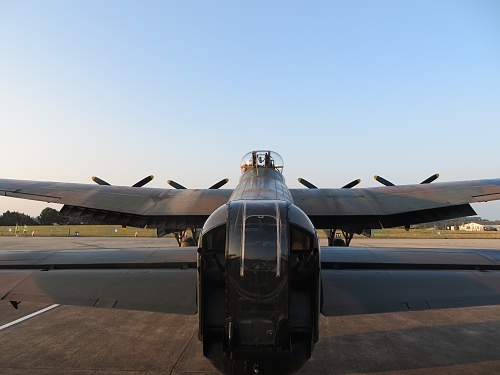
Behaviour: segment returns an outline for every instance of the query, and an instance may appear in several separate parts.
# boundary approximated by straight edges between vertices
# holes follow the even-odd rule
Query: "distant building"
[[[470,222],[471,223],[466,223],[462,225],[459,226],[459,230],[464,231],[484,231],[484,225],[478,223]]]

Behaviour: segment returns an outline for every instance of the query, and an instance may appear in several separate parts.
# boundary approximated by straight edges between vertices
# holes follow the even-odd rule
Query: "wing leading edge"
[[[181,250],[175,249],[96,250],[74,251],[0,251],[0,300],[20,302],[26,301],[84,306],[139,310],[183,314],[193,314],[197,313],[196,294],[196,281],[197,277],[195,248],[185,248]]]
[[[337,228],[359,233],[364,229],[370,229],[401,226],[473,215],[476,215],[469,203],[490,201],[500,199],[500,179],[409,185],[389,186],[370,188],[348,189],[291,189],[294,202],[309,216],[316,228],[324,229]]]
[[[141,227],[148,226],[158,228],[159,235],[188,227],[201,227],[212,212],[219,207],[227,202],[232,192],[228,189],[185,189],[179,190],[138,187],[113,186],[52,182],[0,179],[0,195],[17,198],[42,201],[63,204],[62,214],[83,219],[87,219],[104,224],[117,224]]]
[[[446,249],[402,249],[348,248],[343,249],[326,247],[321,249],[322,299],[321,311],[325,315],[349,315],[446,308],[500,304],[500,251],[490,250]]]

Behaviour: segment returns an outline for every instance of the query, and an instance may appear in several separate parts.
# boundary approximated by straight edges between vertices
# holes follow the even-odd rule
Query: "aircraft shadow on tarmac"
[[[391,372],[461,365],[476,364],[475,370],[481,371],[480,362],[500,361],[500,352],[497,347],[500,342],[500,320],[492,322],[425,327],[400,330],[392,330],[337,336],[323,336],[318,344],[317,348],[311,360],[305,365],[300,374],[338,374],[384,372]],[[500,372],[500,362],[497,366]]]

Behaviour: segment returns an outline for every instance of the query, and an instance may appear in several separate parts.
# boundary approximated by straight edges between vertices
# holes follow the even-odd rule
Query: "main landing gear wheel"
[[[330,246],[330,243],[329,246],[345,247],[347,246],[345,241],[343,239],[339,238],[335,238]]]
[[[175,232],[174,234],[179,247],[188,247],[197,246],[199,236],[200,232],[198,229],[190,228],[192,229],[189,229],[192,235],[190,236],[186,233],[188,233],[188,229],[183,230],[179,232]]]

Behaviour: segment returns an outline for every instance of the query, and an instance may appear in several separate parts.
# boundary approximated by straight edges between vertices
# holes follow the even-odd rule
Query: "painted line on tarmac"
[[[58,304],[54,304],[37,311],[25,316],[4,325],[0,326],[0,331],[8,328],[15,325],[39,315],[40,315],[57,307],[61,305]]]

